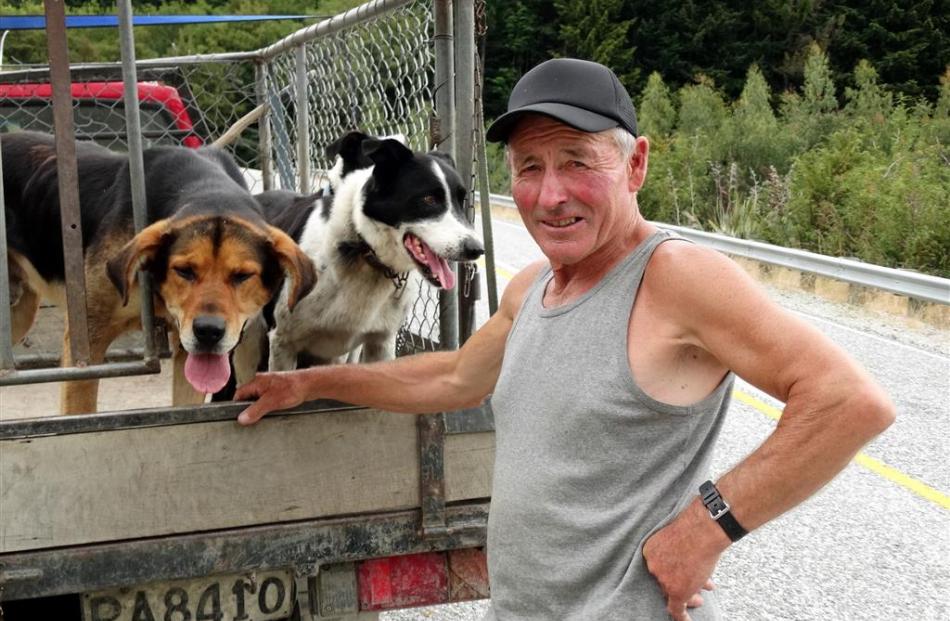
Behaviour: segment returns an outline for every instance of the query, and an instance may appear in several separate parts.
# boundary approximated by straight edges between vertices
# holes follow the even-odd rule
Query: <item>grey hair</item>
[[[636,137],[625,129],[621,127],[616,127],[604,131],[603,133],[610,135],[618,149],[623,160],[629,159],[634,152],[636,145]]]
[[[635,151],[637,138],[627,130],[621,127],[614,127],[597,133],[609,136],[613,141],[618,150],[622,160],[626,160],[630,158]],[[508,165],[511,166],[510,151],[507,141],[504,146],[505,159]]]

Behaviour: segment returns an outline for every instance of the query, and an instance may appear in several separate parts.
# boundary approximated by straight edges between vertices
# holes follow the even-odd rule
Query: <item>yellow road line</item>
[[[950,497],[877,459],[871,457],[863,453],[859,453],[853,460],[857,464],[878,475],[945,509],[950,510]],[[782,414],[781,410],[737,389],[732,393],[736,399],[754,408],[774,420],[778,420]]]
[[[901,471],[863,453],[858,453],[853,461],[868,470],[945,509],[950,510],[950,497],[902,472]],[[734,390],[733,394],[736,399],[752,407],[776,421],[780,418],[782,411],[777,408],[739,390]],[[496,265],[496,274],[510,281],[514,275],[507,270]]]

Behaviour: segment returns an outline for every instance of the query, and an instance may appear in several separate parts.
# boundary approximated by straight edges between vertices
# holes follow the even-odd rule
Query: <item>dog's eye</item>
[[[190,267],[184,266],[186,267],[174,267],[173,269],[178,276],[187,281],[192,281],[196,280],[197,276],[194,270]]]
[[[246,281],[251,278],[254,274],[250,272],[236,272],[231,275],[231,280],[233,285],[238,285]]]
[[[423,201],[426,205],[431,206],[436,206],[438,202],[435,196],[431,195],[425,195],[427,196],[423,197]]]

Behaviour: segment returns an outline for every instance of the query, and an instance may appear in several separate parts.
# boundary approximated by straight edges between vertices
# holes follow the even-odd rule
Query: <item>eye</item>
[[[250,272],[236,272],[231,275],[231,281],[234,286],[238,285],[246,281],[251,278],[254,274]]]
[[[434,195],[427,195],[422,199],[425,204],[429,206],[436,206],[438,202]]]
[[[192,282],[196,280],[197,276],[195,272],[191,267],[187,266],[181,266],[179,267],[173,267],[173,269],[178,276],[187,281]]]
[[[540,170],[540,166],[536,164],[528,164],[523,166],[518,170],[518,174],[524,175],[536,172]]]
[[[586,169],[587,167],[586,163],[582,162],[578,160],[571,160],[569,163],[569,167],[579,169]]]

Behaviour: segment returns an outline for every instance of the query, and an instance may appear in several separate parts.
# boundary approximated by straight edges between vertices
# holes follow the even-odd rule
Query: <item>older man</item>
[[[554,59],[531,69],[514,87],[506,113],[489,128],[488,139],[507,143],[513,195],[525,225],[548,258],[521,271],[507,287],[498,312],[458,351],[421,354],[386,363],[316,368],[283,374],[262,374],[238,391],[237,398],[259,398],[238,419],[252,424],[267,412],[317,398],[330,398],[400,412],[435,412],[479,404],[490,394],[496,425],[496,458],[487,543],[493,601],[487,619],[717,619],[721,614],[709,580],[721,554],[742,536],[804,500],[841,471],[858,450],[893,421],[893,409],[880,388],[842,351],[817,332],[773,304],[738,267],[722,255],[661,232],[641,216],[636,197],[647,175],[649,141],[638,134],[634,105],[613,72],[600,64],[574,59]],[[734,374],[788,404],[774,434],[714,484],[707,480],[710,455],[729,403]]]

